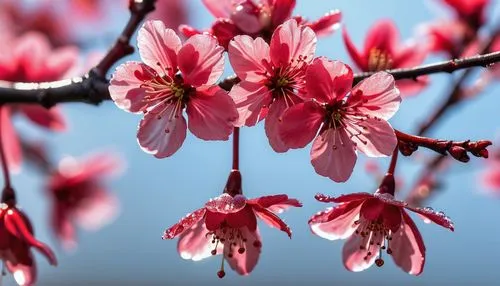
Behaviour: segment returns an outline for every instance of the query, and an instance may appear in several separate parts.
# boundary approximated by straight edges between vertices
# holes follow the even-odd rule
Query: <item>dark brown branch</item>
[[[398,130],[394,130],[398,139],[398,146],[401,153],[406,156],[412,155],[419,147],[423,147],[444,155],[450,154],[455,159],[462,162],[468,162],[470,159],[468,153],[478,157],[488,158],[488,152],[487,147],[493,144],[491,142],[486,140],[474,141],[467,140],[463,141],[441,140],[407,134]]]
[[[500,62],[500,52],[494,52],[492,53],[483,54],[460,59],[455,59],[427,65],[420,66],[415,68],[405,68],[389,70],[385,71],[393,75],[396,80],[403,79],[416,79],[420,76],[438,73],[452,73],[458,70],[474,67],[484,67],[486,68],[495,63]],[[374,74],[376,72],[366,72],[364,73],[359,73],[355,75],[355,83],[356,83]]]
[[[107,54],[112,54],[104,59],[103,68],[99,68],[100,64],[87,76],[64,81],[36,84],[27,84],[0,82],[0,103],[24,103],[39,104],[46,107],[50,107],[58,103],[73,102],[80,102],[92,104],[97,104],[105,100],[110,100],[107,81],[99,75],[103,73],[104,69],[109,67],[109,59],[113,59],[117,60],[126,55],[118,56],[121,48],[113,49]],[[500,52],[496,52],[479,56],[419,67],[403,70],[399,69],[387,71],[399,79],[407,77],[411,78],[428,73],[449,72],[476,66],[486,66],[500,61]],[[240,81],[237,77],[232,76],[222,81],[219,85],[226,90],[230,90],[233,85]],[[369,75],[370,73],[355,74],[355,81],[359,81]],[[453,64],[452,68],[448,67]]]

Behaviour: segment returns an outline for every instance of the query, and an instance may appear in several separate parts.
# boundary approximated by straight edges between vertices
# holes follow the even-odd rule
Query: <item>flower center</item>
[[[381,71],[389,69],[392,67],[393,61],[391,57],[388,53],[377,48],[372,48],[370,51],[369,55],[368,64],[368,70],[371,71]]]
[[[386,250],[387,254],[391,255],[392,251],[389,246],[390,242],[392,239],[391,231],[388,227],[383,224],[381,220],[375,220],[377,221],[361,219],[356,221],[355,220],[355,225],[359,225],[354,235],[359,235],[361,238],[361,242],[359,248],[365,252],[364,260],[368,260],[367,261],[376,257],[375,264],[380,267],[384,265],[384,261],[382,258],[382,254],[383,250]]]

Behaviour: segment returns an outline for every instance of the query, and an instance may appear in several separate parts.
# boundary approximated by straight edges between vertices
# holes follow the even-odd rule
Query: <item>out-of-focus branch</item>
[[[488,158],[488,152],[487,147],[491,145],[492,143],[486,140],[474,141],[467,140],[463,141],[441,140],[407,134],[398,130],[394,130],[398,139],[398,146],[401,153],[406,156],[412,155],[419,147],[423,147],[444,155],[450,154],[455,159],[465,163],[470,160],[468,153],[478,157]]]
[[[123,57],[130,51],[130,46],[120,39],[115,45],[101,63],[86,76],[62,81],[36,84],[0,82],[0,103],[25,103],[39,104],[46,107],[50,107],[58,103],[73,102],[80,102],[92,104],[98,104],[105,100],[110,100],[107,80],[102,76],[110,66]],[[402,69],[388,70],[396,79],[413,78],[423,75],[441,72],[451,72],[462,69],[478,66],[482,66],[486,67],[494,63],[500,62],[500,52],[496,52],[468,58],[453,60],[445,62],[417,67],[409,69]],[[226,90],[230,90],[233,85],[239,82],[238,77],[232,76],[222,81],[219,85]],[[354,76],[354,81],[358,82],[373,73],[361,73]],[[136,19],[131,22],[136,23]]]

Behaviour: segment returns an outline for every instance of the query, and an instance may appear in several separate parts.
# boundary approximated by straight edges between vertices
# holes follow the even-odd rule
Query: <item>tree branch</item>
[[[455,159],[465,163],[470,160],[468,153],[478,157],[488,158],[488,152],[487,147],[493,144],[492,142],[485,140],[475,141],[467,140],[463,141],[441,140],[407,134],[398,130],[394,130],[398,139],[398,146],[401,153],[406,156],[410,156],[420,147],[428,148],[442,155],[450,154]]]
[[[46,107],[50,107],[58,103],[73,102],[79,102],[93,104],[98,104],[105,100],[110,100],[108,88],[108,82],[99,74],[103,74],[105,69],[109,69],[112,61],[117,61],[127,54],[122,53],[128,49],[121,46],[124,42],[118,40],[103,61],[86,76],[63,81],[35,84],[0,82],[0,103],[12,103],[39,104]],[[441,72],[451,72],[472,67],[481,66],[486,67],[494,63],[500,62],[500,52],[486,54],[462,59],[458,59],[444,62],[407,69],[400,69],[388,70],[396,79],[413,78],[423,75]],[[240,80],[234,76],[222,81],[219,85],[226,90],[231,90],[229,89]],[[361,73],[355,75],[354,80],[356,83],[373,73]],[[136,19],[131,21],[136,24]],[[144,4],[148,1],[144,0]]]

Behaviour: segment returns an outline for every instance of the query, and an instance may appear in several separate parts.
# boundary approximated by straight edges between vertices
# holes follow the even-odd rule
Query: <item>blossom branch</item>
[[[75,102],[79,102],[96,105],[105,100],[111,100],[108,89],[109,82],[102,75],[109,69],[111,61],[117,61],[126,55],[124,53],[126,49],[118,44],[123,42],[118,40],[114,47],[110,51],[103,61],[86,76],[61,81],[33,84],[35,83],[12,83],[0,81],[0,103],[13,103],[38,104],[48,108],[58,103]],[[478,66],[482,66],[486,67],[495,63],[500,62],[500,52],[496,52],[462,59],[454,60],[407,69],[400,69],[388,70],[396,79],[413,78],[424,75],[442,72],[453,72],[462,69]],[[232,76],[222,81],[219,85],[226,90],[230,90],[233,85],[240,81],[237,77]],[[373,73],[359,73],[354,76],[355,84]]]
[[[478,157],[488,158],[488,152],[487,147],[493,144],[489,141],[485,140],[474,141],[468,140],[463,141],[441,140],[407,134],[395,129],[395,131],[398,141],[399,150],[403,155],[408,156],[412,155],[419,147],[427,148],[444,155],[450,154],[455,159],[465,163],[470,160],[468,153]]]
[[[498,52],[487,53],[483,54],[459,59],[454,59],[437,63],[425,65],[413,68],[405,68],[386,70],[389,73],[397,80],[404,79],[416,79],[420,76],[438,73],[452,73],[458,70],[471,68],[472,67],[488,67],[495,63],[500,62],[500,51]],[[354,78],[355,83],[356,83],[374,74],[376,72],[365,72],[356,74]]]

